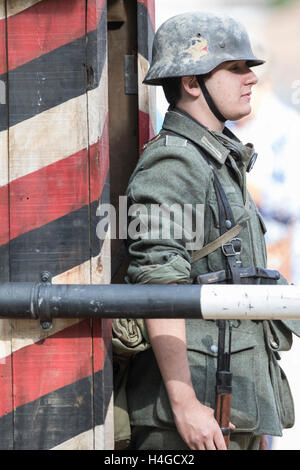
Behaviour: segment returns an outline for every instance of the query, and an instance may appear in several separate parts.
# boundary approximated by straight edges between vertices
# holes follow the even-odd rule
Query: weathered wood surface
[[[0,131],[0,200],[1,222],[0,231],[1,281],[33,281],[39,279],[40,271],[47,270],[53,274],[53,283],[108,283],[110,279],[109,237],[102,241],[96,238],[96,211],[99,201],[107,197],[109,158],[107,121],[108,117],[106,47],[106,0],[68,0],[16,1],[8,0],[0,4],[0,79],[7,91],[6,104],[1,104]],[[97,449],[112,448],[111,406],[112,394],[110,336],[109,322],[73,321],[57,320],[49,332],[42,331],[37,321],[0,321],[0,378],[1,394],[0,417],[0,446],[4,449]]]
[[[152,55],[152,47],[155,31],[155,0],[138,0],[137,5],[138,29],[138,81],[139,103],[139,139],[140,151],[141,153],[143,144],[155,135],[156,131],[156,110],[155,87],[143,84],[142,82],[149,68]]]
[[[0,5],[0,229],[0,281],[36,281],[43,270],[51,271],[54,283],[110,283],[110,243],[109,230],[103,241],[96,237],[96,211],[99,204],[109,202],[109,149],[106,0],[4,0]],[[37,321],[0,321],[0,449],[111,449],[113,445],[111,340],[110,321],[69,321],[56,319],[50,331],[42,331]],[[155,104],[153,88],[142,86],[142,81],[149,65],[154,28],[154,0],[137,0],[138,72],[138,121],[139,149],[155,133]]]

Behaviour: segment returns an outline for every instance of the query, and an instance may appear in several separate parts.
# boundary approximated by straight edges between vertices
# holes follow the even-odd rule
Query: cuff
[[[130,276],[130,282],[135,283],[148,284],[167,284],[172,282],[181,283],[185,283],[187,284],[191,282],[190,277],[190,273],[191,267],[190,263],[180,256],[174,254],[169,261],[163,264],[155,264],[136,267],[133,274],[128,273]]]

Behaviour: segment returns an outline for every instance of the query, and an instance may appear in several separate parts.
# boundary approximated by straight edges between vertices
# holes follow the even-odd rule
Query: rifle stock
[[[227,448],[229,448],[230,434],[230,429],[229,427],[230,419],[232,388],[232,374],[230,370],[231,339],[232,324],[229,322],[229,339],[228,352],[225,352],[226,320],[218,320],[217,323],[219,329],[218,346],[218,356],[216,378],[216,394],[215,417],[222,431]]]

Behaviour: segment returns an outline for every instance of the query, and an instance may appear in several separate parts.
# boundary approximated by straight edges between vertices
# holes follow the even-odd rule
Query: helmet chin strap
[[[203,76],[200,75],[196,76],[196,77],[201,89],[205,99],[210,109],[215,116],[219,121],[224,122],[227,120],[221,113],[217,108],[211,96],[208,91],[204,82]]]

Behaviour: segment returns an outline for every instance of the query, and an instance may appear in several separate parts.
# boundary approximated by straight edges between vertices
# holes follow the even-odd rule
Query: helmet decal
[[[188,48],[183,51],[184,54],[188,54],[191,55],[193,60],[199,60],[199,59],[207,54],[207,40],[203,38],[198,36],[191,39],[191,44]]]

